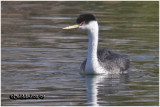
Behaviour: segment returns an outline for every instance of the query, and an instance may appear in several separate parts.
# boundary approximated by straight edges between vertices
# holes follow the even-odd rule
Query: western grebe
[[[71,29],[78,28],[86,30],[88,33],[89,40],[88,49],[88,55],[86,59],[85,59],[81,65],[80,69],[82,74],[99,74],[104,73],[109,74],[126,73],[127,69],[129,68],[129,64],[130,62],[127,56],[128,55],[123,55],[115,53],[112,52],[106,49],[104,49],[97,51],[98,45],[98,34],[99,30],[98,23],[94,15],[90,14],[82,14],[77,18],[76,23],[77,21],[77,25],[75,25],[63,28],[64,29]]]

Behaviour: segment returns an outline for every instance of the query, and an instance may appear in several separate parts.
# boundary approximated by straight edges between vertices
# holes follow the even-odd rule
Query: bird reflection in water
[[[129,74],[110,74],[106,75],[82,75],[85,77],[87,90],[88,102],[89,105],[92,106],[99,106],[99,103],[101,103],[103,98],[102,98],[103,96],[107,96],[115,94],[117,94],[120,90],[128,88],[127,87],[127,86],[122,84],[127,84],[129,81]],[[109,103],[110,98],[108,96],[107,98],[105,97],[105,104],[107,100],[107,104],[110,105],[110,101]]]

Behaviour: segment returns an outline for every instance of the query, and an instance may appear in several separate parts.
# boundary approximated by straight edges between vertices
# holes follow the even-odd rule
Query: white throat
[[[104,71],[102,67],[100,65],[98,61],[97,53],[98,43],[98,34],[99,30],[97,21],[91,21],[87,27],[88,27],[87,31],[88,31],[89,42],[88,47],[88,54],[86,66],[85,71],[87,74],[94,74],[103,73]]]

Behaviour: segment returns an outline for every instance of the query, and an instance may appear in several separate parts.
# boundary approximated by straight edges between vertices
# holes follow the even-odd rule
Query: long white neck
[[[89,41],[88,46],[88,58],[87,56],[88,60],[93,60],[91,59],[97,60],[97,55],[98,41],[98,28],[94,28],[96,29],[93,29],[89,31],[88,32]]]
[[[93,21],[89,26],[90,26],[90,29],[88,29],[89,45],[88,43],[88,54],[86,66],[86,73],[90,74],[94,74],[98,73],[97,67],[100,66],[98,60],[97,55],[98,41],[98,34],[99,30],[97,21]]]

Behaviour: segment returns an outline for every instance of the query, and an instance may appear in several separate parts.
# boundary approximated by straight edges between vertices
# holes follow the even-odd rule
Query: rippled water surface
[[[1,50],[2,54],[1,76],[2,80],[2,96],[1,98],[3,107],[12,105],[17,106],[32,106],[51,105],[64,106],[71,105],[75,106],[100,105],[111,105],[122,106],[126,105],[131,106],[140,105],[148,105],[153,106],[158,105],[159,92],[158,91],[159,86],[158,53],[159,50],[158,45],[158,2],[109,2],[105,1],[97,2],[63,2],[65,1],[57,2],[28,2],[30,1],[22,2],[16,2],[2,1],[2,35],[1,40],[2,46]],[[108,75],[86,76],[82,76],[78,73],[81,62],[87,57],[88,37],[85,31],[79,30],[62,30],[63,27],[74,24],[77,16],[83,13],[91,13],[95,14],[99,22],[100,27],[99,48],[107,48],[115,52],[126,54],[130,56],[131,62],[130,73],[127,75]],[[12,94],[16,95],[21,94],[44,95],[44,99],[39,99],[13,100],[8,97]]]

